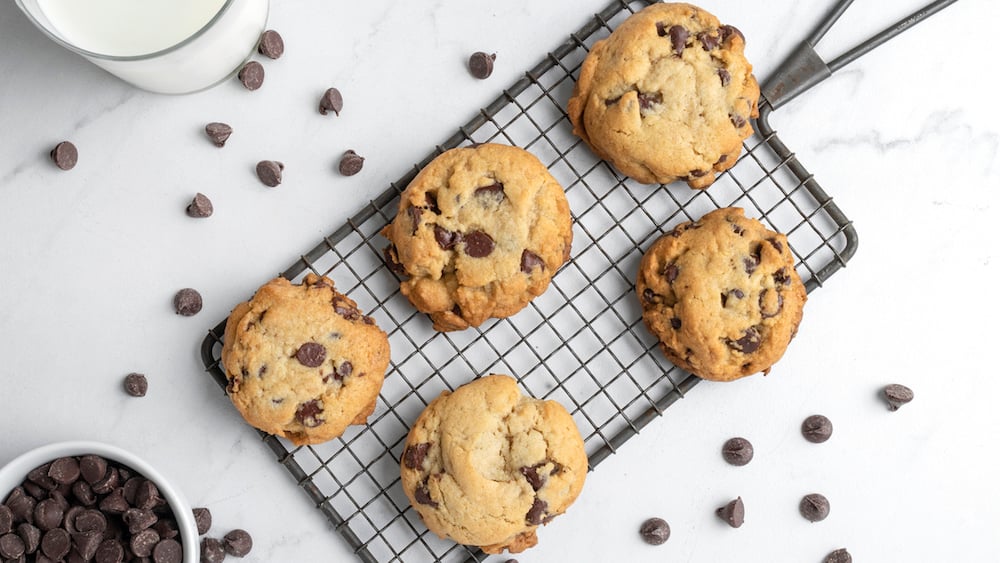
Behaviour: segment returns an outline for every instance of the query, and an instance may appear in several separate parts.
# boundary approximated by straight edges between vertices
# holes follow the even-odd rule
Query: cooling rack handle
[[[958,0],[936,0],[902,19],[829,62],[824,61],[815,50],[816,45],[852,3],[854,0],[840,0],[820,23],[810,36],[799,45],[768,79],[762,89],[762,96],[772,110],[776,109],[831,76],[834,72]]]

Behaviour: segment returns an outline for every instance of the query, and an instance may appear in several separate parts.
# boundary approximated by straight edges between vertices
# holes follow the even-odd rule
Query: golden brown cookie
[[[402,486],[411,504],[431,531],[462,544],[481,547],[485,553],[520,552],[537,544],[536,529],[566,511],[582,490],[588,467],[583,440],[570,414],[558,402],[538,400],[521,395],[515,379],[504,375],[490,375],[465,384],[451,393],[445,392],[427,406],[410,430],[401,461]]]
[[[423,168],[402,193],[396,217],[381,233],[392,243],[385,251],[389,266],[407,278],[401,281],[401,291],[418,310],[429,314],[437,331],[459,330],[479,325],[489,318],[501,318],[513,315],[546,290],[553,275],[569,257],[572,238],[572,223],[568,202],[562,188],[536,156],[520,148],[496,144],[483,144],[472,147],[450,149]]]
[[[641,262],[636,284],[646,326],[657,337],[666,356],[676,365],[708,380],[728,381],[758,372],[766,372],[780,359],[797,330],[806,298],[805,288],[794,267],[795,260],[785,236],[768,229],[757,220],[745,217],[742,208],[725,208],[710,212],[697,221],[683,223],[661,237],[646,251]]]
[[[683,179],[693,188],[705,188],[714,182],[716,173],[734,166],[742,149],[742,141],[753,133],[749,120],[758,116],[759,87],[744,54],[745,37],[734,26],[722,25],[714,15],[685,3],[655,3],[629,17],[607,38],[594,44],[582,66],[567,110],[575,132],[600,157],[607,160],[625,174],[642,183],[667,183]]]
[[[354,301],[337,292],[330,278],[308,274],[300,286],[278,277],[259,288],[251,300],[237,305],[227,321],[221,356],[222,364],[229,382],[227,389],[230,399],[249,424],[265,432],[287,438],[297,445],[320,443],[341,435],[350,424],[363,424],[374,409],[390,357],[388,336],[374,324],[374,320],[359,311]]]

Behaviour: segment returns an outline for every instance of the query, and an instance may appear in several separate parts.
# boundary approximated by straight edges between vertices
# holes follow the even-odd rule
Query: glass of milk
[[[238,71],[255,50],[268,16],[269,0],[15,0],[32,22],[57,43],[137,87],[157,93],[180,94],[199,91],[217,84]]]

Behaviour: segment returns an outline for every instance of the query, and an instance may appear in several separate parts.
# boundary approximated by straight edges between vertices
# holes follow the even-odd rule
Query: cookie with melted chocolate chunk
[[[401,276],[401,292],[422,312],[428,313],[436,330],[449,331],[478,326],[488,319],[512,316],[547,289],[552,277],[569,257],[572,238],[572,225],[568,202],[562,187],[534,155],[519,148],[494,143],[447,150],[422,169],[401,195],[397,216],[381,233],[391,242],[385,253],[390,269]]]
[[[227,321],[221,356],[228,383],[228,395],[239,412],[255,428],[290,440],[297,445],[321,443],[341,435],[349,425],[363,424],[373,411],[389,361],[389,339],[371,317],[361,312],[354,301],[336,291],[332,280],[309,273],[299,285],[282,278],[276,278],[259,288],[252,299],[236,306]]]
[[[745,38],[734,26],[721,24],[717,17],[688,3],[655,3],[627,18],[607,39],[596,42],[584,61],[567,108],[574,132],[600,157],[609,161],[624,174],[642,183],[668,183],[681,179],[697,190],[713,184],[716,174],[734,166],[742,149],[742,142],[754,132],[749,120],[758,116],[759,86],[744,55]]]
[[[742,208],[725,208],[710,212],[697,221],[682,223],[658,239],[646,252],[641,260],[636,286],[646,326],[659,341],[662,351],[674,364],[705,379],[727,381],[759,372],[767,373],[781,357],[795,334],[801,320],[806,296],[805,288],[795,269],[795,259],[785,236],[770,230],[757,220],[745,217]]]
[[[480,546],[485,553],[520,552],[537,544],[536,530],[567,510],[581,492],[588,466],[583,440],[570,414],[558,402],[538,400],[522,395],[514,379],[505,375],[490,375],[462,385],[453,393],[445,392],[427,406],[410,430],[401,457],[401,483],[410,502],[428,528],[439,536],[465,545]]]

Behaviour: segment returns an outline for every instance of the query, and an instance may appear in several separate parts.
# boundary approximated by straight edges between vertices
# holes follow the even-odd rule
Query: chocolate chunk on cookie
[[[519,552],[537,544],[536,529],[565,512],[582,490],[588,466],[582,438],[570,414],[555,401],[542,401],[522,395],[514,378],[502,375],[489,375],[463,385],[453,393],[445,392],[427,406],[411,428],[400,461],[402,486],[412,505],[428,528],[439,536],[462,544],[481,547],[486,553]]]
[[[337,292],[331,279],[309,273],[299,285],[278,277],[259,288],[251,300],[236,306],[227,321],[222,350],[222,363],[228,379],[228,393],[235,407],[252,426],[269,433],[287,438],[297,445],[318,443],[340,436],[350,424],[363,424],[373,411],[389,360],[388,336],[374,324],[374,320],[361,312],[354,301]]]
[[[683,223],[654,242],[643,256],[637,278],[636,287],[646,326],[659,341],[661,349],[672,363],[705,379],[727,381],[759,372],[766,372],[781,358],[796,332],[806,298],[805,288],[794,268],[795,259],[784,235],[771,231],[758,221],[745,217],[741,208],[725,208],[710,212],[697,221]]]
[[[512,316],[546,290],[553,276],[568,258],[573,234],[569,207],[564,190],[535,156],[520,148],[494,144],[448,150],[422,169],[402,194],[396,218],[381,233],[391,241],[389,267],[407,278],[401,281],[401,291],[417,309],[429,314],[435,329],[442,331],[458,330],[480,325],[488,319]]]
[[[609,37],[594,44],[584,62],[567,108],[574,132],[600,157],[609,161],[624,174],[644,183],[667,183],[683,179],[693,188],[705,188],[714,182],[716,174],[734,166],[742,149],[742,142],[754,132],[748,121],[758,115],[759,87],[744,54],[745,37],[733,27],[722,25],[714,15],[686,3],[655,3],[632,15],[614,30]]]

